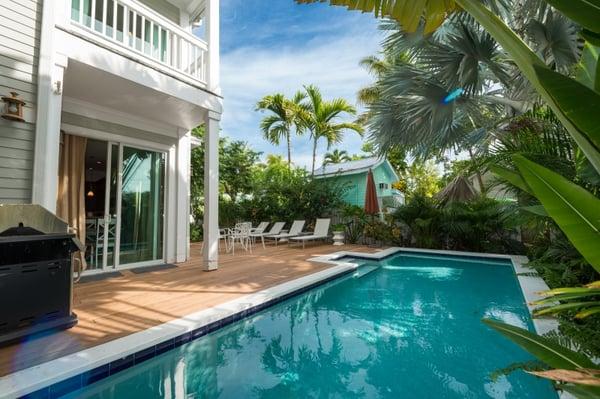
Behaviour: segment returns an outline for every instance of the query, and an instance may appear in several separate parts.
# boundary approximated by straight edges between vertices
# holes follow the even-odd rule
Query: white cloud
[[[284,146],[274,147],[263,140],[258,127],[262,114],[254,110],[255,103],[264,95],[280,92],[291,95],[305,84],[314,84],[320,87],[325,98],[342,97],[354,103],[358,89],[370,83],[371,79],[367,72],[358,66],[359,59],[378,52],[381,37],[377,34],[365,35],[365,31],[353,30],[347,28],[338,36],[321,37],[297,46],[263,48],[259,47],[242,47],[223,55],[221,64],[224,101],[224,112],[222,124],[224,134],[233,138],[249,141],[254,148],[267,153],[286,155]],[[310,168],[312,153],[312,148],[307,137],[294,139],[293,146],[293,159],[296,164]],[[355,133],[347,133],[344,143],[338,147],[353,153],[359,152],[361,140]],[[323,143],[317,152],[322,155],[325,150]],[[316,165],[320,165],[321,155]]]

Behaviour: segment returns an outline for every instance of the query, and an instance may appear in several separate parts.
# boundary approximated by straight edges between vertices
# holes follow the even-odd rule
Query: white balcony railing
[[[143,57],[148,58],[168,68],[206,84],[207,78],[207,60],[208,47],[206,43],[154,11],[134,0],[69,0],[71,4],[71,11],[70,15],[71,23],[86,30],[102,37]]]

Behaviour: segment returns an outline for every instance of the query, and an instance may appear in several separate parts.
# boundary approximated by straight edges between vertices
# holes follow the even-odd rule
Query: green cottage
[[[314,177],[320,179],[334,179],[336,183],[340,183],[344,185],[348,188],[344,196],[344,200],[349,204],[364,207],[365,201],[367,175],[370,168],[373,172],[373,175],[377,191],[380,209],[393,208],[398,206],[404,203],[404,195],[399,191],[392,188],[392,184],[398,181],[399,178],[390,163],[386,158],[371,157],[363,159],[341,163],[324,165],[315,171]]]

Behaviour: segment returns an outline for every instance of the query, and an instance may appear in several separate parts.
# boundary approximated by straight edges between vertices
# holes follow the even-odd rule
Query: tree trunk
[[[291,136],[289,132],[288,132],[286,136],[287,140],[287,147],[288,165],[288,169],[291,170]]]
[[[312,169],[311,176],[314,176],[315,167],[316,159],[317,141],[319,139],[315,136],[313,143],[313,147],[312,162]]]

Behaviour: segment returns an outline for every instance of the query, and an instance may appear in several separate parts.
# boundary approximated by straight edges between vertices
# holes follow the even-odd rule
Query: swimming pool
[[[492,373],[513,363],[532,360],[525,352],[481,323],[481,318],[490,317],[532,329],[532,323],[511,264],[508,260],[400,254],[378,262],[356,259],[361,266],[356,273],[346,275],[168,352],[70,394],[71,398],[151,398],[155,397],[228,398],[405,398],[473,398],[484,397],[507,398],[550,398],[557,397],[549,383],[519,372],[491,379]]]

